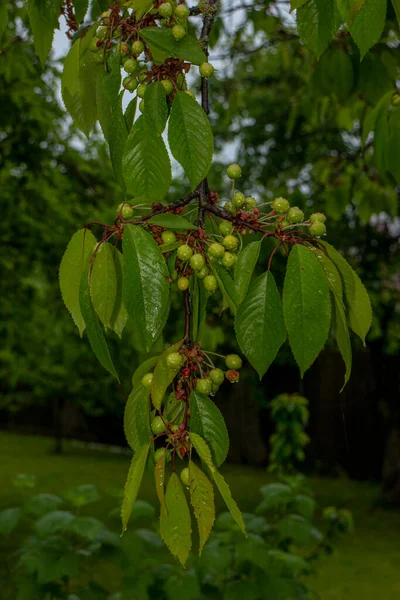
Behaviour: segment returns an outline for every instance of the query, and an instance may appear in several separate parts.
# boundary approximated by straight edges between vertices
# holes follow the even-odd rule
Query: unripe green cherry
[[[238,247],[239,243],[239,241],[236,237],[232,235],[229,235],[224,237],[223,242],[222,242],[225,248],[229,250],[234,250]]]
[[[213,384],[220,385],[223,383],[224,379],[224,373],[221,369],[217,368],[215,368],[210,371],[209,376]]]
[[[164,244],[171,244],[175,242],[176,240],[176,236],[174,232],[170,230],[165,230],[161,235],[162,240]]]
[[[165,447],[164,447],[157,449],[155,453],[154,454],[154,459],[156,463],[160,461],[160,460],[165,454],[165,459],[167,462],[170,458],[170,454]]]
[[[123,219],[128,220],[132,217],[134,212],[132,207],[127,204],[125,204],[122,208],[121,213],[121,217],[122,215]]]
[[[99,38],[95,37],[93,37],[90,42],[88,48],[91,52],[96,53],[100,51],[101,47],[101,45],[99,46],[96,44],[100,41]]]
[[[137,89],[137,93],[138,97],[142,98],[142,99],[144,98],[147,87],[147,85],[142,83],[142,84],[139,85]]]
[[[180,478],[182,483],[185,487],[189,487],[190,483],[190,479],[189,468],[185,467],[181,472],[180,474]]]
[[[237,211],[231,202],[226,202],[224,206],[224,210],[231,214],[233,214]]]
[[[185,261],[189,260],[192,256],[193,255],[193,251],[191,247],[186,244],[183,244],[178,248],[177,253],[178,258],[184,261]]]
[[[290,207],[290,204],[288,200],[282,197],[279,197],[274,200],[273,204],[273,208],[275,212],[280,213],[284,213],[288,211]]]
[[[136,78],[131,76],[127,76],[129,77],[124,78],[123,82],[123,86],[128,90],[131,92],[135,91],[138,85]]]
[[[242,359],[236,354],[231,354],[226,357],[225,361],[228,368],[228,369],[232,369],[236,370],[241,368],[242,364]]]
[[[257,200],[253,197],[250,196],[245,198],[245,203],[250,206],[255,207],[257,206]]]
[[[193,254],[193,255],[190,259],[190,265],[193,270],[197,271],[201,271],[205,265],[205,261],[204,257],[200,254]]]
[[[212,64],[207,62],[205,62],[200,65],[199,71],[200,69],[200,75],[205,78],[209,78],[213,75],[214,71],[214,68]]]
[[[196,274],[197,278],[202,279],[204,279],[208,274],[208,269],[205,265],[200,271],[196,272]]]
[[[282,228],[284,228],[290,226],[290,222],[286,219],[284,219],[281,223]]]
[[[107,27],[103,26],[99,26],[96,30],[96,37],[100,39],[105,39],[107,35],[108,29]]]
[[[159,14],[164,18],[168,18],[172,16],[173,12],[173,6],[168,2],[163,2],[160,6],[158,10],[159,10]]]
[[[242,171],[241,167],[237,164],[233,164],[229,165],[227,169],[227,174],[229,178],[233,180],[238,178],[242,176]]]
[[[153,378],[153,373],[148,373],[144,375],[141,381],[142,385],[146,388],[148,388],[151,386]]]
[[[238,208],[244,205],[246,201],[246,199],[243,193],[241,192],[235,192],[235,194],[233,196],[232,202],[235,207]]]
[[[326,232],[326,227],[324,223],[320,221],[315,221],[309,228],[311,235],[316,236],[321,236],[325,234]]]
[[[189,19],[190,13],[189,9],[185,4],[181,4],[176,7],[175,12],[175,16],[180,19],[185,20]]]
[[[136,41],[132,43],[131,50],[133,54],[137,56],[141,54],[144,50],[144,45],[142,41],[140,40],[136,40]]]
[[[327,218],[325,214],[321,212],[316,212],[318,213],[313,213],[310,217],[310,221],[313,223],[317,221],[324,223],[326,223],[325,222]]]
[[[161,81],[161,85],[162,84],[165,90],[167,95],[171,94],[173,91],[174,87],[172,81],[169,79],[164,79],[162,80]]]
[[[180,277],[177,282],[178,287],[181,292],[186,291],[189,287],[189,279],[186,277]]]
[[[166,432],[166,428],[160,416],[155,416],[151,423],[151,428],[152,432],[156,435],[159,435],[165,432]]]
[[[195,99],[195,95],[193,91],[188,89],[189,90],[185,90],[185,93],[191,97],[191,98]]]
[[[207,395],[211,393],[212,389],[212,382],[210,378],[205,378],[203,379],[198,379],[196,385],[196,390],[200,393],[206,394]]]
[[[175,25],[172,29],[172,34],[175,40],[178,41],[182,40],[186,35],[187,33],[185,27],[184,27],[180,25]]]
[[[230,235],[233,229],[233,224],[227,221],[222,221],[219,225],[219,229],[221,234],[224,236]]]
[[[206,290],[211,293],[215,292],[217,288],[217,281],[214,275],[208,275],[203,279],[203,283]]]
[[[237,259],[236,258],[233,254],[229,252],[225,252],[225,253],[222,259],[222,265],[227,269],[229,269],[233,267]]]
[[[131,74],[137,72],[138,68],[138,64],[136,59],[132,58],[128,58],[124,63],[124,69],[126,72]]]
[[[287,218],[289,222],[293,224],[301,222],[304,218],[304,214],[302,210],[300,208],[296,207],[291,207],[293,208],[290,208],[287,214]]]
[[[221,258],[223,257],[225,253],[225,249],[220,243],[214,242],[209,246],[208,250],[208,254],[212,257],[217,258]]]
[[[177,352],[172,352],[167,356],[166,361],[167,366],[172,369],[177,369],[181,367],[183,361],[183,357]]]

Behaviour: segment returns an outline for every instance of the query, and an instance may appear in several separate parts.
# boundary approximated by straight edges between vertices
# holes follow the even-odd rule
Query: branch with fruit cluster
[[[208,116],[209,108],[208,79],[214,75],[214,67],[208,62],[208,40],[218,6],[217,0],[204,0],[192,11],[182,1],[136,0],[124,3],[114,2],[93,26],[74,42],[65,62],[62,90],[65,107],[87,136],[98,120],[108,144],[115,176],[126,198],[118,208],[114,224],[92,223],[76,233],[70,241],[60,267],[60,283],[63,299],[82,335],[84,330],[101,365],[119,379],[106,340],[113,332],[120,338],[128,320],[143,350],[151,356],[135,371],[123,423],[128,442],[134,452],[122,507],[122,523],[125,531],[146,468],[153,474],[160,503],[160,533],[171,551],[184,565],[191,549],[191,519],[184,487],[189,489],[190,502],[199,527],[200,551],[207,540],[215,519],[214,486],[218,488],[241,531],[245,531],[244,520],[219,469],[227,457],[229,440],[224,420],[213,398],[225,380],[237,383],[242,360],[235,351],[225,357],[203,348],[209,298],[213,295],[233,317],[238,347],[262,378],[287,338],[302,375],[311,366],[333,332],[346,367],[345,383],[351,372],[350,328],[364,341],[372,319],[368,294],[354,271],[334,248],[320,238],[326,233],[325,216],[316,212],[306,219],[303,211],[282,197],[266,203],[236,188],[242,169],[235,163],[226,168],[232,189],[230,199],[221,199],[218,193],[209,189],[207,178],[212,162],[214,143]],[[155,357],[154,351],[169,317],[171,299],[182,293],[186,324],[180,340]],[[166,139],[171,153],[185,173],[188,195],[169,205],[166,199],[173,179]],[[273,260],[281,248],[288,258],[282,295],[272,273]],[[186,81],[195,66],[199,66],[201,106]],[[199,40],[189,34],[188,19],[192,16],[204,19]],[[266,237],[274,247],[266,251]],[[178,460],[184,465],[178,478]],[[267,269],[261,266],[267,252]],[[101,230],[100,240],[91,231]],[[121,69],[126,73],[121,83]]]

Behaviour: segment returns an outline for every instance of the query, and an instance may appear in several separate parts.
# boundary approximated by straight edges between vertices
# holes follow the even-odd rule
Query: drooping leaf
[[[96,239],[90,231],[85,229],[81,229],[73,235],[62,258],[59,271],[59,280],[62,297],[65,305],[72,317],[79,330],[81,337],[85,328],[85,323],[82,316],[79,299],[79,293],[82,274],[86,269],[96,246]]]
[[[18,507],[14,507],[16,508],[11,508],[0,511],[0,534],[5,535],[9,535],[17,525],[22,515],[22,510]]]
[[[257,241],[248,244],[238,256],[234,271],[234,278],[237,294],[237,300],[239,305],[245,299],[253,273],[258,260],[261,248],[261,242]]]
[[[164,62],[166,58],[179,58],[194,64],[199,65],[206,61],[206,57],[200,46],[199,42],[189,34],[185,38],[178,42],[174,38],[170,28],[147,27],[140,30],[140,35],[149,47],[156,62]]]
[[[171,151],[175,159],[180,163],[189,179],[192,190],[206,177],[210,168],[214,149],[214,142],[210,124],[207,115],[199,104],[190,96],[184,92],[178,92],[175,97],[172,106],[169,123],[168,136]]]
[[[81,279],[79,300],[83,319],[86,326],[88,338],[93,351],[96,356],[103,367],[113,375],[119,381],[118,375],[114,367],[107,344],[103,331],[92,305],[89,290],[88,273],[86,270],[82,275]]]
[[[361,60],[372,46],[380,40],[384,27],[386,18],[387,0],[365,0],[361,7],[355,16],[350,28],[350,32],[358,47],[359,47]]]
[[[166,92],[164,86],[159,82],[154,82],[146,87],[145,98],[145,109],[144,114],[145,118],[149,120],[151,124],[159,134],[162,134],[165,128],[168,117],[168,108],[166,98]]]
[[[140,447],[149,442],[152,438],[152,433],[150,427],[150,398],[149,389],[140,384],[133,388],[126,405],[124,415],[124,430],[127,441],[131,448],[135,451]]]
[[[160,522],[160,533],[162,538],[173,555],[177,557],[184,567],[191,549],[191,518],[184,491],[182,485],[176,472],[173,472],[168,483],[165,498],[166,510],[161,507]]]
[[[290,0],[290,5],[291,11],[292,11],[299,8],[307,2],[309,1],[307,0]]]
[[[124,229],[123,242],[124,264],[124,283],[123,287],[124,303],[132,323],[141,338],[143,347],[148,351],[163,329],[166,322],[169,310],[169,296],[168,269],[161,252],[151,235],[138,226],[132,225],[126,225]]]
[[[190,431],[189,436],[191,442],[197,453],[210,472],[213,473],[216,469],[213,463],[211,452],[205,440],[198,434],[193,431]]]
[[[154,477],[157,496],[160,502],[161,507],[164,512],[167,513],[167,507],[165,501],[165,489],[164,491],[165,474],[166,450],[155,465],[154,472]]]
[[[286,339],[286,330],[283,316],[282,303],[275,281],[271,272],[267,271],[251,283],[247,296],[239,307],[235,323],[235,327],[238,343],[243,353],[258,373],[261,379],[275,358],[280,348]]]
[[[278,529],[282,537],[292,540],[294,544],[301,546],[306,546],[310,544],[312,539],[312,532],[313,526],[310,521],[299,515],[289,514],[290,515],[285,515],[278,525]]]
[[[121,511],[122,525],[122,534],[126,531],[131,513],[137,497],[143,476],[150,445],[151,444],[145,444],[138,448],[133,457],[126,482]]]
[[[89,0],[75,0],[74,3],[75,12],[76,18],[78,24],[82,22],[83,21],[88,9],[89,5]]]
[[[323,243],[326,249],[329,257],[333,262],[337,268],[343,280],[346,300],[347,312],[347,318],[349,326],[359,337],[365,346],[365,339],[372,322],[372,310],[370,300],[367,292],[359,277],[339,252],[328,243]]]
[[[293,499],[293,493],[290,487],[285,484],[276,482],[268,484],[262,487],[260,491],[262,492],[263,499],[256,509],[256,514],[278,509],[276,508],[286,507],[289,502]]]
[[[137,96],[135,96],[129,103],[126,109],[124,116],[125,122],[128,132],[129,133],[130,132],[135,119],[136,112],[137,106]]]
[[[167,213],[163,214],[157,215],[149,219],[149,223],[162,227],[169,229],[182,230],[198,230],[197,226],[192,223],[188,220],[178,215]]]
[[[108,243],[104,243],[99,247],[92,265],[90,277],[90,289],[92,305],[100,320],[105,327],[109,327],[115,304],[117,291],[117,282],[114,258],[114,249],[112,245]]]
[[[142,114],[133,125],[130,131],[124,151],[122,162],[122,172],[125,182],[127,193],[133,196],[145,198],[149,200],[159,201],[164,199],[171,183],[171,165],[165,143],[152,124]]]
[[[307,46],[312,51],[316,54],[318,58],[323,54],[333,38],[341,22],[341,19],[334,0],[310,0],[297,10],[297,23],[298,29],[301,39]]]
[[[355,17],[360,10],[366,0],[336,0],[337,7],[342,18],[346,23],[349,27],[353,22]]]
[[[58,506],[64,502],[60,497],[50,494],[43,493],[32,497],[25,502],[24,507],[25,512],[26,512],[37,517],[41,516],[46,513],[57,509]]]
[[[217,471],[215,470],[212,474],[214,481],[217,486],[226,505],[235,521],[243,533],[246,535],[246,527],[241,513],[234,499],[233,498],[229,487],[222,475]]]
[[[309,246],[317,257],[321,264],[323,268],[330,288],[333,293],[341,300],[343,300],[343,286],[341,277],[337,269],[332,261],[322,249]]]
[[[72,532],[82,537],[86,538],[90,540],[94,540],[99,533],[104,529],[104,524],[98,519],[92,517],[84,516],[78,516],[66,525],[65,531]]]
[[[27,9],[29,20],[33,35],[35,49],[41,61],[42,65],[44,65],[50,51],[53,39],[55,28],[58,28],[58,20],[60,15],[59,11],[59,7],[55,0],[28,0]]]
[[[213,486],[203,471],[191,460],[189,467],[190,491],[191,502],[198,525],[200,544],[199,552],[201,553],[204,546],[207,541],[213,526],[215,519],[215,510]]]
[[[120,338],[124,329],[128,319],[128,315],[123,300],[123,264],[124,258],[120,251],[116,247],[113,250],[113,255],[116,278],[116,296],[113,311],[110,318],[110,327]]]
[[[7,0],[0,0],[0,36],[2,35],[7,25],[8,21],[8,17]]]
[[[167,365],[167,359],[168,355],[179,350],[182,345],[184,340],[182,340],[177,343],[166,350],[159,356],[153,376],[151,391],[152,403],[157,410],[160,410],[163,399],[167,389],[174,379],[181,367],[175,368],[177,369],[171,368]]]
[[[301,376],[310,367],[324,346],[328,336],[331,319],[331,305],[327,280],[323,269],[318,259],[312,251],[307,247],[297,244],[293,248],[289,256],[285,279],[283,297],[283,309],[285,322],[293,354],[300,368]]]
[[[218,286],[222,293],[225,305],[230,309],[233,315],[236,315],[237,311],[237,293],[234,281],[231,276],[228,272],[223,266],[216,263],[212,264],[212,262],[210,265],[212,273],[217,278]]]
[[[398,21],[400,25],[400,0],[392,0],[392,4]]]
[[[133,389],[140,385],[141,385],[141,381],[144,375],[151,371],[156,364],[158,360],[158,356],[155,356],[148,359],[141,364],[136,370],[132,378],[132,385]]]
[[[66,529],[69,523],[74,520],[74,516],[71,512],[55,510],[46,514],[36,521],[35,526],[36,533],[40,537],[46,537],[49,535]]]
[[[192,432],[196,433],[202,437],[210,447],[214,464],[218,467],[225,461],[229,447],[229,438],[228,433],[223,416],[213,401],[207,396],[196,391],[192,391],[189,401],[190,407],[190,427]]]
[[[139,19],[153,7],[153,0],[133,0],[131,4],[134,11],[135,11],[136,15],[136,19]]]

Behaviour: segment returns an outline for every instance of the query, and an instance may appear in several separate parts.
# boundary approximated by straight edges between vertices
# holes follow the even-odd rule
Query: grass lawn
[[[321,600],[400,600],[400,512],[384,510],[375,506],[379,495],[379,489],[375,484],[354,482],[343,479],[311,478],[311,483],[320,506],[334,505],[349,508],[353,513],[355,521],[355,533],[343,537],[334,555],[320,560],[317,573],[313,577],[312,583]],[[51,439],[0,433],[0,509],[12,506],[19,502],[21,492],[11,486],[11,478],[18,473],[36,474],[37,480],[36,492],[61,493],[70,487],[86,483],[94,483],[104,495],[111,488],[123,488],[130,458],[124,455],[90,449],[66,443],[64,455],[51,454],[54,443]],[[267,481],[265,469],[228,465],[222,470],[242,511],[252,511],[260,499],[257,489]],[[106,504],[94,505],[86,509],[94,516],[115,506],[115,499],[108,497]],[[156,505],[155,493],[150,481],[145,481],[140,497]],[[217,509],[223,510],[221,499],[217,497]]]

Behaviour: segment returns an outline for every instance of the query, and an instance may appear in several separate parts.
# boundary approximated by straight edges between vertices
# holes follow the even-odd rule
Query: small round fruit
[[[190,483],[190,481],[189,468],[185,467],[181,472],[180,474],[180,478],[182,483],[185,487],[189,487]]]
[[[96,37],[99,39],[105,39],[107,35],[108,29],[107,27],[103,26],[99,26],[96,31]]]
[[[227,356],[225,361],[228,368],[228,369],[232,369],[236,370],[241,368],[242,364],[242,359],[236,354],[231,354]]]
[[[184,261],[188,261],[192,256],[193,255],[193,251],[191,247],[186,244],[183,244],[178,248],[177,253],[178,258]]]
[[[221,369],[217,368],[215,368],[210,371],[209,376],[213,384],[220,385],[223,383],[224,379],[224,373]]]
[[[96,53],[100,51],[101,47],[101,45],[98,45],[96,44],[100,41],[99,38],[95,37],[93,37],[90,42],[88,48],[91,52]]]
[[[225,252],[224,256],[222,259],[222,265],[227,269],[229,269],[233,267],[236,261],[236,256],[229,252]]]
[[[302,210],[300,208],[296,207],[291,207],[293,208],[290,208],[287,214],[287,218],[289,222],[293,224],[301,222],[304,218],[304,214]]]
[[[226,378],[232,383],[239,381],[240,376],[237,370],[228,370],[226,373]]]
[[[136,78],[129,76],[125,78],[124,77],[123,84],[124,86],[128,91],[133,92],[137,88],[138,84]]]
[[[139,104],[139,108],[142,113],[144,112],[145,108],[145,101],[143,98]]]
[[[124,63],[124,69],[127,73],[131,74],[137,72],[138,68],[138,65],[136,60],[132,58],[128,58]]]
[[[162,80],[161,81],[161,85],[162,84],[165,90],[167,95],[171,94],[173,91],[174,87],[172,81],[169,79],[164,79]]]
[[[207,62],[205,62],[200,65],[200,75],[205,78],[209,78],[212,76],[214,72],[214,68],[212,64]]]
[[[205,394],[207,395],[211,393],[212,389],[212,382],[210,378],[205,378],[203,379],[198,379],[196,385],[196,390],[200,393]]]
[[[211,293],[215,292],[217,288],[217,281],[214,275],[208,275],[203,279],[203,283],[206,290]]]
[[[225,253],[225,249],[220,243],[214,242],[209,246],[208,250],[208,254],[212,257],[217,258],[221,258],[223,257]]]
[[[178,429],[179,428],[177,424],[173,424],[169,426],[170,431],[173,433],[175,433]]]
[[[169,453],[164,446],[161,448],[157,449],[154,455],[154,459],[156,463],[159,462],[162,457],[165,456],[166,461],[170,458],[170,454]]]
[[[181,4],[176,7],[175,12],[175,16],[180,19],[185,20],[189,19],[190,13],[189,8],[185,5]]]
[[[156,435],[159,435],[165,432],[166,428],[163,421],[160,416],[155,416],[151,423],[151,428],[152,432]]]
[[[94,53],[93,56],[93,61],[98,64],[104,63],[105,61],[104,52],[100,52],[102,53]]]
[[[179,25],[175,25],[172,29],[172,34],[173,36],[176,41],[181,41],[185,36],[186,38],[186,30],[183,26]]]
[[[189,288],[189,279],[186,277],[180,277],[177,282],[178,287],[180,291],[184,292],[185,291]]]
[[[176,236],[174,232],[170,230],[165,230],[161,235],[162,240],[164,244],[171,244],[175,242],[176,240]]]
[[[185,90],[185,93],[191,97],[191,98],[195,99],[195,93],[191,90],[187,89],[189,90]]]
[[[224,210],[231,214],[233,214],[237,211],[236,210],[231,202],[226,202],[224,206]]]
[[[233,229],[233,224],[227,221],[222,221],[219,225],[219,229],[221,234],[224,236],[230,235]]]
[[[204,266],[200,271],[196,272],[196,274],[197,278],[202,279],[204,279],[208,274],[208,270],[206,266]]]
[[[326,227],[324,223],[320,221],[315,221],[309,228],[311,235],[316,236],[321,236],[325,234],[326,232]]]
[[[193,254],[193,255],[190,259],[190,264],[191,268],[195,271],[201,271],[205,265],[205,261],[204,257],[200,254]]]
[[[141,381],[142,385],[146,388],[148,388],[151,386],[153,378],[153,373],[148,373],[144,375]]]
[[[129,58],[127,55],[129,52],[129,47],[127,43],[121,42],[117,47],[118,52],[121,54],[122,58],[128,59]]]
[[[273,207],[274,211],[281,214],[287,212],[290,208],[290,204],[288,200],[282,197],[280,197],[275,199],[273,203]]]
[[[215,395],[218,391],[220,386],[216,384],[212,383],[212,390],[211,395]]]
[[[142,84],[139,85],[137,89],[137,93],[138,97],[142,98],[142,99],[144,98],[147,87],[147,85],[142,83]]]
[[[245,196],[244,195],[242,192],[236,192],[233,196],[232,202],[235,207],[238,208],[239,208],[245,204],[246,200]]]
[[[224,237],[223,242],[222,242],[225,248],[229,250],[236,250],[239,244],[239,242],[238,238],[232,235],[229,235]]]
[[[160,15],[164,18],[168,18],[172,16],[173,12],[173,8],[171,4],[168,2],[163,2],[160,6],[158,10]]]
[[[290,222],[286,219],[284,219],[281,223],[282,228],[284,228],[290,226]]]
[[[176,369],[181,367],[183,361],[183,357],[177,352],[173,352],[168,355],[166,359],[166,363],[169,368]]]
[[[126,220],[130,219],[133,215],[134,212],[132,207],[127,204],[125,204],[122,208],[121,213],[122,217]]]
[[[325,222],[327,218],[325,214],[321,212],[316,212],[318,213],[314,213],[310,216],[310,220],[313,224],[314,223],[317,221],[324,223],[326,223]]]
[[[245,203],[250,206],[255,207],[257,206],[257,200],[253,197],[250,196],[245,198]]]
[[[141,54],[144,50],[144,45],[142,41],[140,40],[136,40],[138,41],[133,42],[131,48],[132,53],[137,56]]]
[[[239,165],[234,163],[234,164],[229,165],[227,169],[227,174],[229,178],[233,180],[241,177],[242,173],[242,169]]]

